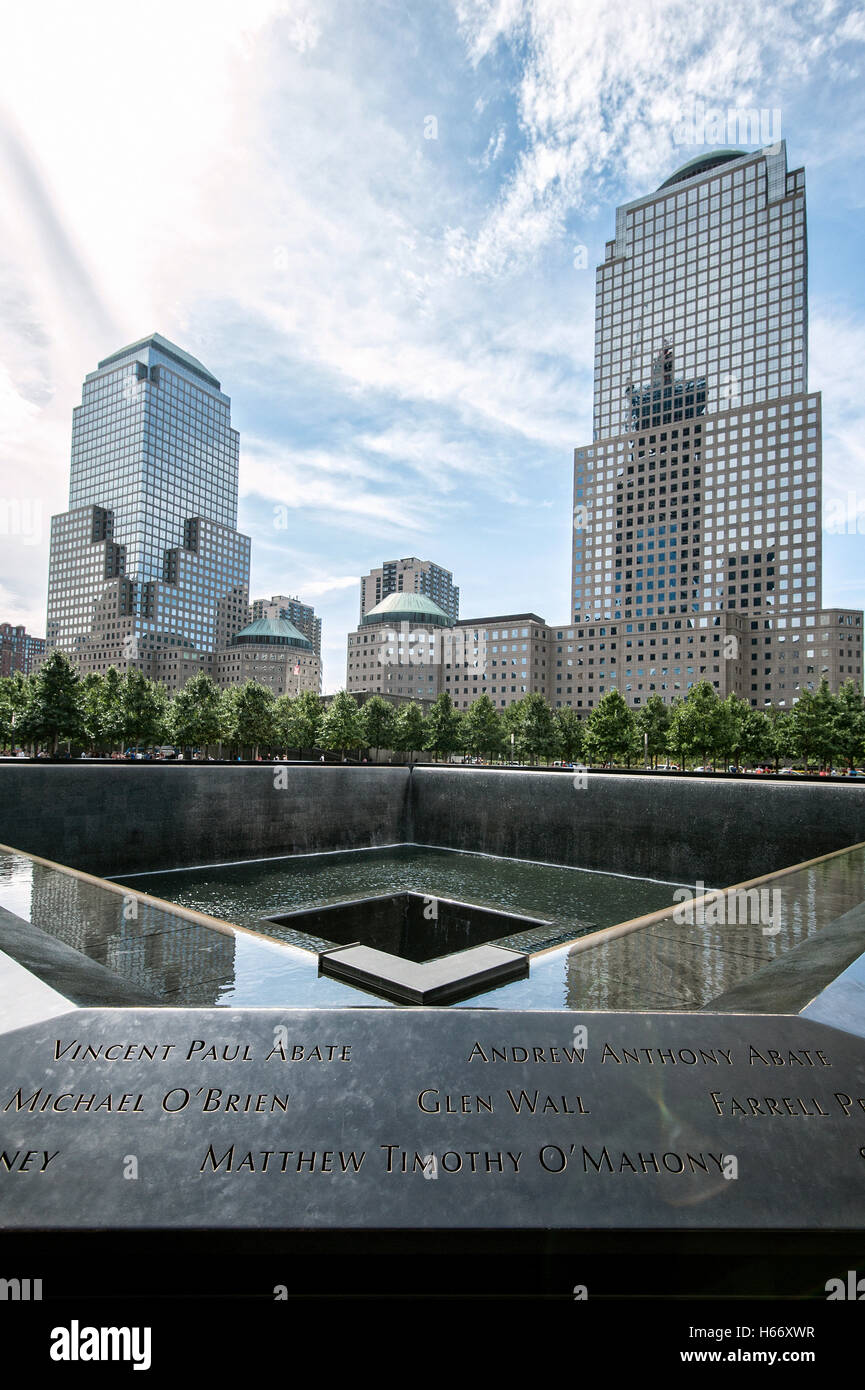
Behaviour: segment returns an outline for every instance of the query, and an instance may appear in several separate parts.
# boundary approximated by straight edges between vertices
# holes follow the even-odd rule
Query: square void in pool
[[[421,894],[411,890],[319,906],[273,916],[263,919],[289,929],[296,944],[302,945],[304,936],[311,951],[320,951],[322,941],[336,946],[356,943],[407,961],[423,963],[512,936],[516,933],[551,926],[545,920]]]

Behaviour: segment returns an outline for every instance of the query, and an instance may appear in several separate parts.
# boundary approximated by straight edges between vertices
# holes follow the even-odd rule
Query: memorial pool
[[[410,964],[429,978],[465,963],[469,989],[441,1002],[495,1009],[799,1011],[862,953],[865,789],[852,785],[788,785],[590,774],[586,788],[556,773],[324,767],[139,767],[6,765],[0,802],[0,961],[22,989],[28,979],[56,992],[45,1005],[120,1006],[339,1008],[434,1002],[440,979],[421,997],[378,990],[363,951],[391,952],[394,988]],[[379,895],[411,899],[413,894],[473,909],[449,914],[441,963],[428,951],[429,942],[381,936],[381,920],[365,940],[361,920]],[[771,899],[771,914],[688,917],[675,908],[681,886],[699,898],[703,883]],[[521,958],[522,978],[484,974],[491,953]],[[501,924],[507,935],[490,935],[485,911],[532,919]],[[328,905],[358,903],[357,936],[348,911]]]
[[[676,884],[418,845],[399,845],[385,848],[284,857],[156,873],[124,875],[121,880],[140,892],[300,945],[307,944],[268,918],[302,908],[408,890],[438,898],[456,899],[550,922],[548,932],[533,931],[524,948],[537,950],[582,936],[587,932],[667,907],[672,903]]]

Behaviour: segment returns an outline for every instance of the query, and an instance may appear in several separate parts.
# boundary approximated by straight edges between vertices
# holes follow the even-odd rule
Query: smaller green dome
[[[389,595],[361,618],[362,625],[381,623],[394,623],[402,621],[421,625],[452,626],[453,622],[440,606],[425,594],[394,592]]]
[[[277,619],[263,618],[250,624],[239,632],[235,638],[233,645],[263,645],[297,647],[306,650],[312,650],[312,644],[290,621],[281,618]]]
[[[713,149],[706,153],[699,154],[691,159],[681,166],[660,185],[659,191],[702,173],[707,172],[721,165],[743,157],[747,152],[743,150],[727,148],[723,149]]]

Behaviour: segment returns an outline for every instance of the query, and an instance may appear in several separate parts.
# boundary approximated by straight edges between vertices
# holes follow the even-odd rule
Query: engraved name
[[[454,1115],[482,1113],[494,1113],[495,1103],[491,1095],[455,1095],[448,1093],[441,1094],[436,1088],[426,1088],[417,1095],[417,1106],[423,1113]],[[585,1115],[591,1113],[584,1105],[581,1095],[555,1096],[537,1091],[529,1092],[522,1090],[515,1092],[507,1088],[504,1095],[515,1113],[526,1111],[531,1114],[576,1114]]]
[[[534,1046],[530,1047],[519,1045],[494,1047],[487,1045],[486,1049],[478,1042],[474,1042],[468,1058],[469,1062],[478,1061],[485,1063],[505,1062],[510,1063],[519,1063],[582,1064],[585,1059],[585,1049],[565,1046]]]

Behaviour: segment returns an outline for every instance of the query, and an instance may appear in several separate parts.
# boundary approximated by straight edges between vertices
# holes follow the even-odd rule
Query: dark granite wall
[[[405,839],[410,775],[405,768],[384,768],[272,765],[225,767],[116,764],[40,765],[0,765],[0,843],[100,875],[205,864],[249,858],[398,843]]]
[[[726,886],[865,840],[865,783],[838,784],[727,780],[588,774],[585,787],[575,787],[573,774],[420,768],[413,772],[414,838],[417,842],[648,877]]]
[[[865,840],[865,784],[764,782],[589,774],[586,788],[576,788],[572,774],[480,770],[276,765],[226,767],[38,764],[0,764],[0,842],[92,873],[109,874],[409,841],[657,878],[724,886]]]

